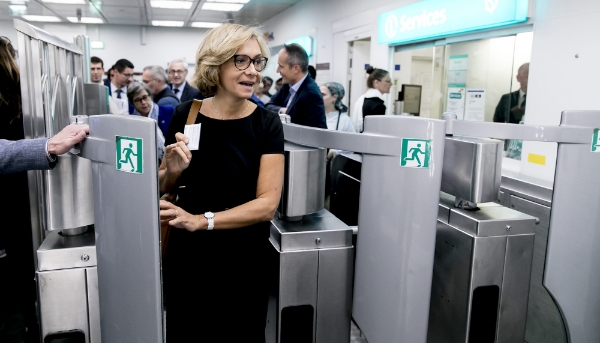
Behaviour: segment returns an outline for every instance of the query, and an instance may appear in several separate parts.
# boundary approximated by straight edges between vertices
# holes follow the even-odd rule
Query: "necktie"
[[[526,105],[526,94],[523,95],[523,100],[521,105],[521,109],[522,108],[524,109]]]
[[[121,93],[122,93],[124,92],[120,89],[119,89],[117,90],[116,91],[117,95],[117,99],[121,99]]]
[[[180,90],[178,88],[174,88],[173,91],[176,95]]]

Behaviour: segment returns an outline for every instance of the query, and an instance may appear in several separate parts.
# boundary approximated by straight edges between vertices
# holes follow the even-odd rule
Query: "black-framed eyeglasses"
[[[267,64],[268,58],[264,57],[258,57],[253,59],[246,55],[234,55],[233,58],[235,66],[238,70],[246,70],[253,63],[256,71],[260,72],[265,69]]]
[[[141,97],[133,100],[134,103],[137,104],[141,104],[142,101],[146,102],[147,101],[151,98],[147,95],[145,95]]]

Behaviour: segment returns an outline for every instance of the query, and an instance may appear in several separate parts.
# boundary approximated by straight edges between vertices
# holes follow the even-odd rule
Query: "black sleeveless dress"
[[[164,260],[164,283],[167,302],[167,342],[264,342],[264,336],[268,298],[267,273],[267,255],[271,247],[269,241],[269,223],[265,222],[239,229],[189,232],[183,229],[172,228]],[[223,211],[256,199],[256,191],[261,155],[266,154],[283,154],[283,129],[279,118],[276,114],[258,106],[250,116],[234,120],[217,120],[198,114],[196,122],[202,124],[199,150],[192,152],[192,161],[178,181],[179,197],[177,205],[192,214]],[[166,145],[175,143],[175,133],[183,132],[192,101],[179,105],[176,109],[166,139]]]

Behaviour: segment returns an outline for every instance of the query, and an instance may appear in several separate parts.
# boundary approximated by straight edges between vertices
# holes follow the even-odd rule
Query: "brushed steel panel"
[[[85,335],[86,339],[86,343],[89,343],[88,311],[87,302],[85,269],[81,268],[41,272],[36,273],[38,285],[38,293],[41,331],[42,339],[49,334],[56,333],[63,331],[78,330],[82,331]]]
[[[523,342],[525,339],[525,325],[527,317],[527,312],[532,258],[533,256],[534,234],[528,235],[508,236],[506,246],[506,257],[504,267],[504,277],[502,281],[502,289],[500,301],[500,308],[498,320],[498,328],[497,343],[504,343]]]
[[[352,286],[354,263],[354,247],[319,250],[318,293],[317,308],[316,343],[346,343],[350,342],[352,298]]]
[[[446,138],[442,176],[441,190],[456,197],[477,203],[496,201],[500,186],[503,145],[503,141],[491,139],[452,136]]]

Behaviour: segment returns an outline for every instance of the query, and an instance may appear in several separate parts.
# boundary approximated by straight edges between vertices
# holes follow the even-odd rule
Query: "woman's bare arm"
[[[261,156],[257,188],[256,199],[231,209],[225,211],[214,213],[214,230],[239,228],[266,221],[273,219],[275,213],[280,200],[284,174],[284,155],[280,154],[269,154]],[[166,201],[161,201],[161,216],[163,223],[168,221],[169,225],[180,228],[184,228],[190,231],[203,230],[207,229],[208,225],[208,221],[203,214],[197,215],[191,215],[180,208]]]

